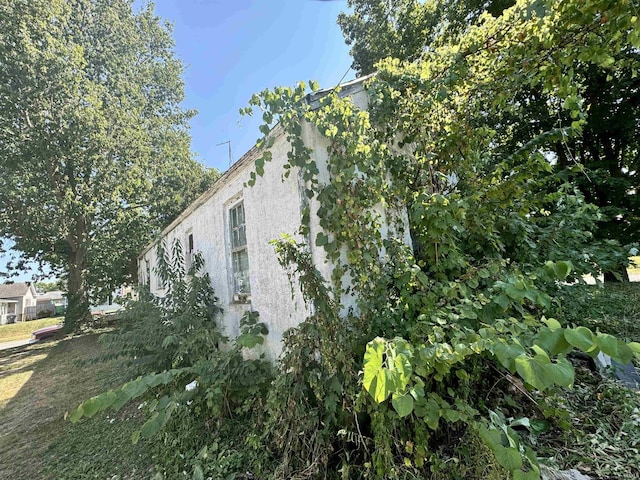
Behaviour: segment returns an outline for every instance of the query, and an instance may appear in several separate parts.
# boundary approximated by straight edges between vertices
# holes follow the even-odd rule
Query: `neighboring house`
[[[222,323],[225,334],[232,337],[239,335],[239,321],[245,310],[259,311],[261,321],[267,324],[269,331],[265,344],[266,349],[274,358],[281,350],[281,340],[284,332],[307,318],[310,313],[298,291],[292,298],[291,284],[286,272],[279,264],[274,248],[269,242],[280,238],[283,233],[291,235],[298,240],[308,243],[314,263],[325,278],[330,278],[331,266],[326,261],[325,251],[312,241],[321,230],[316,212],[319,206],[315,198],[309,200],[305,193],[303,180],[296,170],[284,179],[284,166],[291,148],[281,127],[277,126],[272,130],[271,161],[265,165],[263,176],[259,176],[252,187],[246,185],[254,168],[254,162],[263,153],[254,147],[224,173],[212,187],[195,201],[162,232],[161,238],[169,248],[176,239],[181,241],[185,255],[186,268],[190,265],[195,251],[202,254],[207,272],[224,311]],[[162,296],[164,292],[155,270],[157,265],[156,244],[150,244],[138,258],[139,283],[148,285],[153,294]],[[328,179],[326,168],[328,140],[308,125],[302,125],[305,144],[313,150],[314,159],[320,171],[319,180],[325,183]],[[367,108],[367,97],[360,79],[343,85],[339,94],[350,96],[358,108]],[[301,224],[303,209],[310,206],[310,239],[303,239],[296,235]],[[309,95],[308,100],[313,108],[324,91]],[[346,307],[353,305],[353,299],[346,299]]]
[[[51,292],[38,293],[36,299],[36,306],[28,308],[25,312],[25,316],[35,318],[42,315],[45,312],[50,312],[51,316],[56,315],[62,315],[66,309],[67,301],[65,292],[61,291],[49,291]]]
[[[31,307],[36,305],[36,292],[35,288],[31,282],[21,282],[19,283],[14,283],[0,284],[0,324],[9,323],[13,321],[22,321],[26,320],[24,313],[25,307]],[[3,315],[1,312],[5,312]]]

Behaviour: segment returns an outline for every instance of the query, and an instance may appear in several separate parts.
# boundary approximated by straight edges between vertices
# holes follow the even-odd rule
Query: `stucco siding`
[[[246,186],[254,167],[254,158],[248,158],[230,174],[219,180],[220,184],[213,195],[184,217],[163,236],[168,247],[178,238],[186,251],[189,234],[193,235],[194,251],[202,253],[205,264],[205,271],[210,275],[213,287],[225,312],[221,321],[225,335],[232,337],[238,336],[240,319],[247,309],[259,311],[261,320],[267,324],[269,332],[264,349],[275,357],[280,353],[282,333],[305,319],[308,314],[299,292],[292,300],[290,283],[285,270],[280,266],[273,246],[268,243],[284,234],[295,235],[301,224],[300,193],[297,180],[297,172],[293,172],[289,178],[283,179],[284,165],[290,148],[283,135],[279,136],[271,148],[272,160],[267,164],[263,177],[257,177],[254,187]],[[240,202],[244,205],[250,288],[250,302],[234,301],[229,220],[229,210]],[[139,259],[140,278],[143,283],[149,282],[152,293],[161,296],[165,293],[154,271],[157,264],[155,248],[150,248]],[[150,265],[151,280],[146,279],[146,263]]]
[[[309,317],[310,307],[304,304],[298,285],[294,285],[294,293],[285,268],[280,266],[273,246],[268,243],[284,234],[292,235],[299,241],[308,243],[314,264],[326,280],[330,280],[333,267],[327,260],[324,248],[315,246],[316,235],[322,230],[317,213],[319,204],[316,198],[308,199],[305,193],[305,186],[299,171],[291,169],[289,177],[284,177],[287,156],[291,148],[281,127],[276,126],[271,133],[273,143],[270,148],[272,160],[264,165],[264,176],[258,176],[253,186],[247,185],[254,170],[255,161],[262,154],[255,148],[249,151],[224,174],[212,187],[193,203],[163,231],[162,236],[168,247],[178,238],[185,249],[192,234],[194,251],[201,252],[213,287],[224,311],[221,323],[225,334],[230,337],[238,336],[240,319],[247,309],[259,311],[261,320],[268,326],[269,332],[263,350],[274,360],[282,350],[282,337],[286,330],[296,326]],[[239,202],[243,204],[250,289],[250,303],[244,294],[234,295],[234,283],[239,278],[234,276],[233,255],[238,253],[231,236],[237,240],[237,230],[232,234],[230,216],[236,221]],[[310,148],[318,170],[318,181],[321,186],[328,184],[330,177],[327,168],[329,141],[314,127],[303,124],[302,135],[306,146]],[[154,270],[157,265],[155,246],[149,246],[139,258],[139,281],[150,285],[151,292],[160,296],[165,294]],[[367,109],[367,96],[360,81],[348,84],[342,93],[350,96],[355,105],[362,110]],[[305,207],[309,208],[309,238],[296,237],[302,221],[302,212]],[[342,296],[341,303],[345,310],[355,307],[356,299],[352,296]],[[404,241],[410,244],[408,232],[391,232],[383,225],[381,232],[383,236],[392,235],[405,236]],[[317,106],[319,99],[328,91],[315,93],[309,100],[311,107]],[[387,217],[381,205],[376,208],[383,224]],[[246,276],[240,275],[241,285],[246,285]],[[349,284],[349,277],[344,277],[345,284]]]

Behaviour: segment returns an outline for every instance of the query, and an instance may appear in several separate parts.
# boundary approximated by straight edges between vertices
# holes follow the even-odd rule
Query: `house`
[[[47,312],[51,316],[64,314],[67,304],[67,300],[65,292],[58,290],[38,294],[36,298],[36,307],[30,307],[24,314],[36,318],[42,316]]]
[[[20,282],[18,283],[8,283],[0,285],[0,324],[11,323],[15,321],[23,321],[27,320],[24,314],[25,308],[35,306],[36,304],[36,292],[35,288],[31,282]]]
[[[269,148],[272,158],[265,166],[263,175],[257,177],[254,186],[247,186],[255,161],[263,154],[255,146],[226,171],[210,189],[197,199],[161,233],[161,238],[168,247],[177,239],[182,243],[187,268],[195,252],[200,253],[224,312],[222,322],[224,333],[231,337],[238,336],[240,319],[247,309],[257,311],[270,330],[265,342],[265,350],[273,359],[281,350],[281,340],[285,331],[303,321],[310,313],[295,285],[292,296],[292,286],[286,272],[279,264],[274,248],[269,242],[287,234],[308,245],[315,266],[327,279],[331,277],[332,266],[327,262],[324,249],[311,241],[322,229],[316,215],[319,205],[316,198],[309,199],[305,192],[305,184],[300,173],[294,170],[285,178],[283,172],[291,147],[282,128],[278,124],[270,133],[273,142]],[[313,158],[320,172],[317,177],[322,184],[328,182],[327,162],[329,141],[314,128],[303,124],[303,140],[312,150]],[[139,283],[148,285],[153,295],[162,296],[164,292],[155,270],[157,263],[155,243],[147,246],[138,259]],[[363,87],[363,78],[341,86],[340,96],[348,95],[359,109],[366,109],[368,97]],[[297,233],[303,221],[303,213],[308,206],[310,214],[308,238],[301,238]],[[313,109],[325,91],[309,95],[307,100]],[[345,298],[342,304],[347,308],[353,305],[355,299]],[[410,239],[403,238],[409,245]]]

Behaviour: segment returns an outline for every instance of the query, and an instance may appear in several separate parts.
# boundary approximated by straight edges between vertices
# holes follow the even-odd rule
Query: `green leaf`
[[[543,318],[542,320],[547,326],[551,331],[554,331],[562,328],[561,324],[555,319],[553,318]]]
[[[140,378],[127,383],[120,389],[130,398],[128,399],[133,399],[138,397],[145,393],[148,389],[147,385],[142,378]]]
[[[620,340],[617,340],[617,344],[618,354],[617,358],[614,359],[625,366],[632,361],[633,357],[633,352],[631,348],[624,342]]]
[[[391,383],[393,383],[388,371],[383,366],[384,356],[386,348],[386,341],[382,338],[378,337],[367,344],[366,350],[364,356],[364,370],[363,381],[364,387],[378,404],[386,400],[393,389]]]
[[[401,338],[396,338],[390,345],[393,357],[393,368],[398,374],[399,383],[397,388],[403,391],[408,384],[413,370],[412,365],[410,360],[413,355],[413,351],[407,341]]]
[[[101,410],[101,403],[99,397],[93,397],[83,403],[84,415],[90,418],[94,416],[97,412]]]
[[[402,418],[407,416],[411,414],[413,410],[414,402],[413,398],[410,394],[398,395],[394,393],[392,397],[392,405],[394,409],[398,414]]]
[[[513,471],[513,480],[540,480],[540,474],[534,470],[530,470],[526,472],[520,469],[516,469],[518,470]]]
[[[550,355],[555,356],[561,353],[566,353],[572,348],[565,338],[563,329],[550,330],[552,329],[544,327],[541,328],[537,338],[536,337],[535,343],[545,349]]]
[[[527,383],[538,390],[544,391],[553,383],[545,367],[538,359],[535,359],[525,354],[523,354],[515,359],[516,369],[521,378]]]
[[[636,342],[631,342],[627,343],[628,348],[629,347],[635,357],[640,357],[640,343]]]
[[[573,266],[572,266],[571,262],[565,261],[557,261],[554,266],[554,271],[558,280],[563,280],[569,275],[572,270]]]
[[[243,333],[236,338],[236,342],[239,346],[251,349],[257,345],[261,345],[264,341],[264,337],[261,335],[256,335],[248,333]]]
[[[84,413],[83,405],[80,405],[73,411],[69,417],[70,421],[74,423],[78,422],[82,417]]]
[[[478,430],[480,437],[493,452],[497,462],[507,470],[511,472],[522,467],[522,458],[519,451],[514,448],[506,447],[502,445],[502,437],[499,431],[495,429],[491,429],[481,425]]]
[[[264,174],[265,157],[261,157],[257,159],[256,158],[255,164],[256,172],[258,176],[263,176]]]
[[[512,373],[516,372],[516,358],[526,353],[524,349],[520,344],[514,343],[506,345],[502,343],[499,343],[494,346],[494,354],[500,363]]]
[[[202,468],[200,465],[196,465],[194,468],[193,475],[193,480],[204,480],[204,473]]]
[[[511,304],[511,302],[508,297],[504,294],[501,294],[493,299],[493,302],[499,305],[503,310],[507,310]]]
[[[608,355],[614,359],[618,359],[618,340],[613,336],[609,334],[598,332],[596,337],[598,346],[602,352]]]
[[[558,358],[557,362],[548,364],[545,368],[549,373],[552,380],[555,384],[566,387],[571,387],[573,384],[575,376],[575,372],[572,364],[564,358]]]
[[[597,347],[595,335],[588,328],[581,326],[574,328],[567,328],[564,332],[565,338],[569,344],[584,352],[593,352]]]
[[[329,243],[329,239],[324,233],[320,232],[319,232],[316,237],[316,241],[315,242],[316,246],[324,246],[328,244]]]

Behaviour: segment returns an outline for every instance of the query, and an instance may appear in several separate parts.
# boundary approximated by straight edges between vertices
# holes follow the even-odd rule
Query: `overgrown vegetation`
[[[129,303],[122,330],[103,336],[102,341],[110,353],[106,356],[136,367],[141,375],[117,388],[87,400],[71,414],[71,421],[93,416],[102,411],[118,411],[133,400],[138,400],[147,417],[146,422],[132,436],[133,442],[155,437],[154,449],[160,461],[156,464],[156,478],[177,478],[186,471],[195,478],[223,478],[255,460],[260,450],[247,451],[246,439],[256,437],[254,429],[261,424],[267,388],[272,378],[272,365],[260,355],[245,359],[243,352],[262,344],[267,331],[257,312],[247,311],[241,322],[241,335],[231,342],[221,334],[215,318],[221,313],[207,274],[202,274],[202,257],[196,253],[187,272],[180,242],[176,241],[169,249],[162,245],[158,247],[158,274],[166,295],[160,298],[142,290],[139,300]]]
[[[589,108],[581,77],[572,73],[577,65],[615,74],[630,65],[620,53],[640,47],[638,19],[626,2],[579,1],[519,2],[496,17],[484,14],[450,43],[438,44],[412,63],[388,59],[377,64],[378,74],[367,81],[369,111],[362,111],[337,92],[326,92],[313,110],[304,84],[260,93],[250,103],[263,111],[265,133],[278,121],[292,146],[285,174],[300,173],[310,201],[300,233],[306,244],[289,238],[274,243],[280,259],[314,313],[286,336],[276,376],[262,359],[244,359],[242,349],[260,344],[264,329],[253,311],[244,316],[242,336],[231,342],[215,333],[214,321],[191,324],[190,313],[213,295],[194,270],[185,281],[180,250],[158,256],[174,268],[159,267],[168,300],[143,299],[142,305],[162,341],[149,350],[124,334],[111,344],[150,362],[144,376],[83,403],[71,416],[75,420],[144,396],[149,417],[134,439],[160,434],[169,450],[159,457],[159,476],[171,477],[183,471],[195,478],[448,478],[540,479],[541,457],[556,445],[566,445],[550,460],[565,468],[573,459],[586,465],[588,454],[607,454],[606,442],[614,442],[625,462],[635,462],[638,424],[632,406],[638,395],[595,381],[586,366],[600,351],[624,364],[640,354],[640,343],[629,332],[617,331],[628,343],[597,325],[572,324],[598,290],[563,285],[588,273],[611,271],[627,261],[627,252],[611,240],[599,241],[592,235],[600,212],[551,167],[550,146],[581,138]],[[559,119],[549,129],[522,130],[527,118],[522,88],[538,90],[551,100],[545,107]],[[316,129],[330,140],[328,164],[317,165],[303,139],[304,129]],[[310,258],[309,242],[324,249],[332,266],[332,278],[322,278]],[[596,458],[587,466],[598,475],[616,475],[624,468]],[[202,332],[205,338],[228,342],[225,351],[213,347],[185,349]],[[252,181],[264,171],[271,139],[265,134]],[[584,457],[563,456],[574,437],[584,450]],[[591,405],[609,427],[584,421]],[[318,215],[322,231],[311,238],[309,215]],[[176,294],[196,287],[209,294]],[[223,437],[233,425],[242,436]],[[345,298],[357,303],[345,313]],[[412,246],[403,244],[404,233],[410,233]],[[583,406],[593,392],[598,401]],[[499,118],[499,128],[485,120]]]

